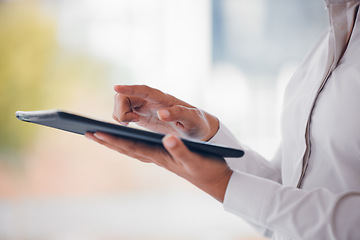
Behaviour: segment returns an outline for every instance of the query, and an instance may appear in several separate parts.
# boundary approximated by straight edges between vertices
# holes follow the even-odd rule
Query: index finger
[[[115,120],[121,123],[135,122],[139,121],[139,115],[133,112],[133,107],[137,107],[136,106],[132,106],[131,102],[128,96],[122,95],[118,93],[115,96],[114,104],[113,117]]]
[[[166,99],[166,94],[157,89],[155,89],[145,85],[115,85],[114,88],[115,91],[121,94],[140,97],[150,102],[155,103],[162,103],[167,100]]]

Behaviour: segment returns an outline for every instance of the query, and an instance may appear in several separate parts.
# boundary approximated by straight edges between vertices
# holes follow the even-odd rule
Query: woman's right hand
[[[114,90],[116,91],[114,107],[113,118],[120,123],[125,125],[131,122],[135,122],[140,126],[153,131],[160,132],[164,134],[173,134],[182,137],[198,140],[207,141],[215,135],[218,129],[219,125],[218,119],[208,113],[193,106],[159,90],[143,85],[115,85]]]

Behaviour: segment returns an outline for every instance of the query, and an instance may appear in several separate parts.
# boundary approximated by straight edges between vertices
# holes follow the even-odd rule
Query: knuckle
[[[202,114],[202,113],[199,109],[195,108],[191,108],[191,109],[193,113],[197,118],[201,118]]]
[[[181,106],[177,105],[176,105],[172,108],[172,112],[174,115],[178,115],[181,114],[181,113],[183,110]]]
[[[150,95],[150,93],[152,89],[148,86],[146,85],[142,85],[142,86],[144,90],[144,96],[143,96],[146,100]]]
[[[168,106],[172,106],[176,105],[178,101],[177,100],[175,97],[170,94],[166,93],[163,93],[162,91],[162,93],[164,97],[164,104],[166,104]]]
[[[145,89],[143,90],[150,90],[151,89],[148,85],[144,84],[142,84],[141,87]]]
[[[143,84],[142,86],[141,84],[141,88],[142,88],[144,92],[148,92],[152,90],[152,88],[147,85]]]

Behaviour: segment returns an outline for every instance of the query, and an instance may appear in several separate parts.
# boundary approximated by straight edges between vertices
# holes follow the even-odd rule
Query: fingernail
[[[94,136],[99,139],[102,140],[104,140],[104,138],[100,135],[98,133],[94,133]]]
[[[176,146],[177,142],[178,141],[174,138],[176,137],[170,136],[166,136],[164,140],[164,145],[168,148],[174,148]]]
[[[170,112],[167,110],[159,110],[157,113],[159,118],[162,119],[171,117],[170,116]]]

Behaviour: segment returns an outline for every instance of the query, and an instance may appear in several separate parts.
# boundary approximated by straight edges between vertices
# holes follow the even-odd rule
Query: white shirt
[[[282,145],[273,161],[268,161],[252,150],[240,144],[224,125],[220,123],[220,129],[211,142],[245,149],[245,157],[238,159],[226,159],[229,165],[234,171],[227,188],[224,201],[224,208],[253,224],[265,235],[277,239],[341,239],[360,239],[360,18],[358,8],[360,0],[325,0],[330,20],[330,28],[303,62],[290,81],[285,92],[281,126]]]

